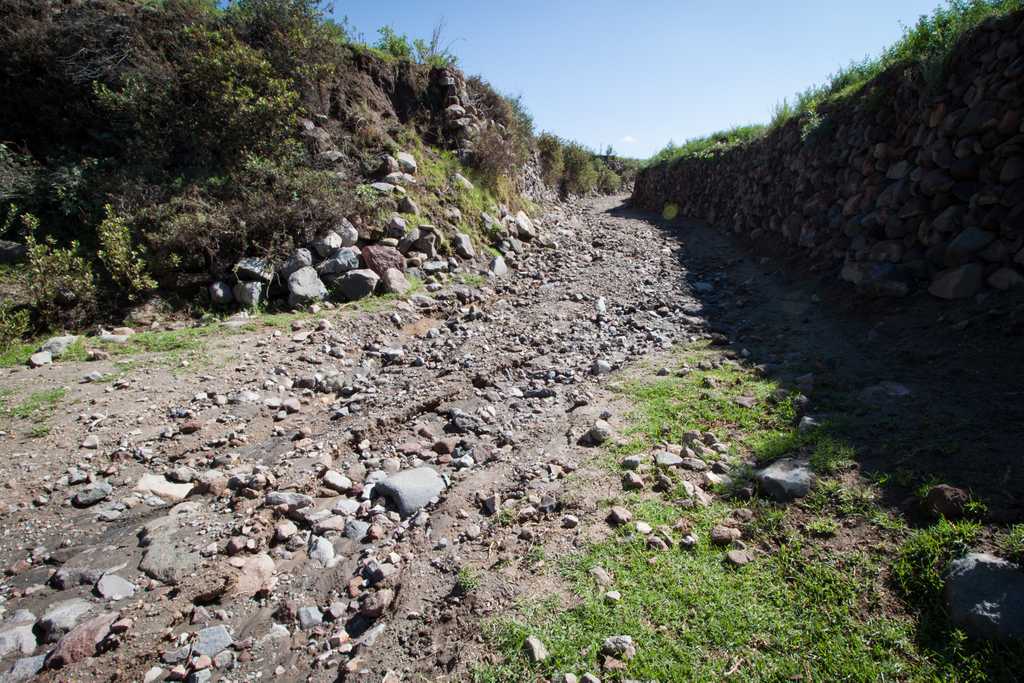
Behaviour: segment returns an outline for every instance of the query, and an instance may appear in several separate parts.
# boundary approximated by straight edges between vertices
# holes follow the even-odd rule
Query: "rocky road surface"
[[[609,376],[643,358],[656,359],[675,343],[726,332],[793,364],[794,375],[810,370],[815,337],[867,387],[887,378],[915,383],[868,356],[838,323],[812,314],[818,297],[730,247],[727,237],[702,228],[679,234],[620,209],[622,197],[554,208],[541,222],[544,237],[513,260],[510,275],[478,285],[440,284],[379,312],[332,311],[282,329],[262,328],[213,339],[202,367],[188,371],[144,363],[128,367],[116,382],[82,382],[88,372],[115,373],[112,362],[68,363],[5,372],[0,386],[16,395],[48,388],[67,387],[48,436],[32,439],[21,424],[2,437],[3,522],[0,646],[2,681],[183,680],[465,680],[473,664],[488,656],[480,625],[525,595],[544,591],[543,579],[523,574],[524,559],[538,545],[553,553],[571,552],[601,526],[596,501],[619,482],[596,463],[592,439],[622,426],[628,407],[606,388]],[[469,595],[458,588],[468,566],[484,588]],[[706,320],[710,300],[729,322],[719,329]],[[772,347],[789,331],[804,347]],[[744,317],[753,302],[763,326]]]

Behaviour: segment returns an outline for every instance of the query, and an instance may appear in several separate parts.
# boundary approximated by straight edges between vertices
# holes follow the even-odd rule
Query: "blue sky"
[[[538,128],[603,150],[610,143],[620,154],[646,158],[672,139],[677,142],[739,124],[767,121],[776,102],[824,79],[840,66],[881,50],[901,36],[901,24],[913,24],[922,13],[930,13],[941,0],[775,0],[766,3],[749,0],[643,0],[631,2],[604,0],[439,0],[381,0],[354,2],[336,1],[335,16],[345,16],[367,41],[377,40],[377,27],[389,25],[412,38],[429,36],[438,19],[445,18],[447,38],[467,74],[480,74],[502,93],[521,94]]]

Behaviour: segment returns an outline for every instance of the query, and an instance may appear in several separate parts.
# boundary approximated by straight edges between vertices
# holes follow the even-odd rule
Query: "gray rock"
[[[951,562],[947,572],[944,593],[945,602],[953,625],[964,630],[969,636],[979,639],[1006,641],[1024,639],[1024,573],[1020,566],[987,553],[973,553]]]
[[[344,533],[345,537],[355,542],[360,542],[366,537],[370,524],[361,520],[351,519],[345,522]]]
[[[549,654],[545,646],[541,640],[535,636],[531,636],[527,637],[524,643],[524,650],[528,659],[533,663],[538,663],[543,661],[548,658]]]
[[[399,239],[405,235],[407,228],[407,224],[404,218],[399,215],[395,214],[391,218],[386,228],[386,232],[389,237],[397,238]]]
[[[467,234],[460,232],[456,232],[453,241],[454,248],[457,254],[462,257],[467,259],[471,259],[475,257],[475,252],[471,238]]]
[[[244,282],[251,282],[270,283],[273,277],[274,270],[270,262],[266,259],[255,257],[245,257],[238,261],[233,269],[235,274],[238,279]]]
[[[360,251],[353,247],[346,247],[336,251],[328,258],[320,263],[317,267],[317,272],[322,276],[329,278],[341,275],[359,267],[359,259]]]
[[[313,241],[312,247],[321,258],[326,258],[332,255],[344,246],[345,246],[343,237],[337,232],[333,230]]]
[[[996,236],[992,233],[976,227],[967,227],[949,243],[946,249],[945,256],[947,265],[953,266],[961,264],[973,254],[980,251],[994,241]]]
[[[29,359],[29,365],[34,368],[38,368],[43,366],[52,364],[53,359],[52,354],[48,351],[41,351],[31,355]]]
[[[499,255],[495,255],[491,260],[489,267],[489,271],[496,277],[502,277],[508,274],[508,268],[503,257]]]
[[[518,211],[515,217],[515,224],[519,238],[525,241],[530,241],[535,238],[537,234],[533,223],[529,217],[522,211]]]
[[[76,507],[83,508],[92,506],[108,498],[112,492],[112,487],[107,481],[99,481],[86,488],[78,492],[72,499],[72,504]]]
[[[313,504],[313,499],[308,495],[287,491],[275,491],[267,494],[265,500],[265,505],[272,507],[276,507],[282,505],[286,506],[289,511],[294,511],[308,507]]]
[[[612,437],[613,431],[609,423],[602,419],[597,419],[584,436],[584,440],[588,445],[599,446]]]
[[[453,181],[455,185],[462,189],[466,190],[470,190],[474,189],[474,184],[461,174],[456,172],[453,177]]]
[[[418,166],[415,157],[409,153],[405,152],[400,152],[395,155],[399,166],[404,173],[414,174],[418,171]]]
[[[210,284],[209,289],[209,293],[211,302],[216,305],[224,305],[229,304],[234,301],[234,297],[231,285],[224,281],[217,281]]]
[[[411,285],[403,272],[395,268],[388,268],[384,273],[381,279],[381,285],[384,292],[402,295],[406,293],[411,289]]]
[[[419,215],[420,209],[414,200],[408,197],[404,197],[399,201],[398,210],[401,212],[415,215]]]
[[[372,294],[376,288],[380,278],[374,271],[367,269],[349,271],[333,283],[333,291],[346,301],[355,301],[366,297]]]
[[[48,340],[40,347],[39,351],[44,352],[48,351],[55,358],[59,358],[80,338],[74,335],[61,336],[53,337]]]
[[[281,267],[279,271],[282,277],[288,277],[300,269],[312,266],[313,260],[311,252],[307,249],[303,248],[298,248],[292,255]]]
[[[655,462],[658,466],[665,467],[675,467],[680,466],[683,462],[683,458],[667,451],[660,451],[655,454]]]
[[[785,502],[807,495],[813,482],[813,475],[806,461],[787,458],[783,458],[756,472],[755,477],[766,494],[779,501]]]
[[[315,606],[301,606],[298,611],[298,616],[300,627],[304,630],[308,630],[323,623],[323,616],[320,610]]]
[[[115,574],[104,574],[96,584],[95,591],[97,595],[107,600],[114,601],[122,600],[133,596],[136,590],[136,586],[127,580]]]
[[[0,264],[7,265],[14,264],[26,259],[28,251],[25,245],[7,240],[0,240]]]
[[[384,496],[394,504],[402,518],[409,517],[440,496],[446,486],[442,477],[434,469],[427,467],[419,467],[396,473],[377,483],[374,490],[374,494]]]
[[[263,284],[259,282],[239,282],[234,286],[233,291],[235,300],[243,307],[252,308],[258,306],[260,302],[263,290]]]
[[[37,617],[27,610],[20,609],[0,625],[0,657],[5,657],[9,654],[16,652],[25,655],[30,655],[35,651],[37,643],[33,628]]]
[[[226,626],[222,625],[217,625],[200,630],[193,648],[193,653],[208,656],[212,658],[232,645],[234,641]]]
[[[151,578],[170,585],[176,585],[189,575],[195,571],[199,563],[199,558],[196,553],[184,551],[174,545],[168,540],[161,539],[153,542],[147,549],[139,565],[139,570]]]
[[[88,613],[94,608],[90,602],[81,598],[73,598],[68,600],[62,601],[50,606],[49,610],[42,616],[37,624],[37,628],[43,642],[50,643],[57,642],[66,633],[73,629],[76,624]]]
[[[607,360],[597,359],[592,363],[590,371],[592,375],[599,376],[610,374],[612,371],[612,365]]]
[[[325,298],[328,292],[326,287],[312,267],[307,266],[298,269],[288,277],[289,299],[289,305],[293,307],[310,304]]]
[[[37,656],[20,658],[13,663],[0,677],[3,683],[18,683],[29,680],[38,674],[42,669],[45,663],[47,655],[43,654]]]
[[[335,552],[334,547],[331,541],[321,536],[315,536],[311,539],[308,554],[309,558],[323,567],[328,567],[332,565],[335,557]]]
[[[983,281],[984,269],[981,264],[971,263],[959,267],[946,270],[937,274],[929,287],[929,293],[939,298],[948,299],[956,299],[969,298],[979,291]]]

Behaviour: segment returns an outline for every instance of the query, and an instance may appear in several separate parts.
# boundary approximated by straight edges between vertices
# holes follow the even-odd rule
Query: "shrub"
[[[28,333],[30,325],[29,311],[25,309],[16,310],[9,301],[0,301],[0,353],[5,352],[20,341]]]
[[[74,328],[87,322],[96,311],[95,286],[91,264],[80,252],[79,243],[73,240],[68,248],[59,248],[51,235],[39,242],[35,236],[40,223],[33,215],[26,214],[21,217],[26,230],[25,242],[28,249],[28,261],[24,276],[25,287],[38,312],[41,322],[45,328]]]
[[[543,180],[551,187],[559,187],[565,168],[562,141],[556,136],[549,133],[543,133],[538,137],[536,142],[540,159]]]
[[[107,204],[104,208],[106,215],[97,230],[100,247],[98,255],[114,281],[128,292],[128,299],[134,301],[138,299],[140,294],[156,289],[156,283],[147,271],[146,265],[140,253],[132,245],[131,231],[124,217],[117,214],[111,205]]]
[[[621,191],[622,181],[618,174],[606,165],[602,163],[596,163],[596,179],[595,184],[598,191],[605,194],[613,194]]]
[[[564,195],[586,195],[595,188],[597,180],[597,172],[592,160],[592,153],[580,144],[573,142],[566,144],[563,150],[564,168],[564,174],[562,186]]]
[[[375,49],[387,56],[395,59],[406,60],[412,60],[413,52],[413,47],[406,36],[397,34],[391,26],[383,26],[378,31],[380,37],[374,45]]]

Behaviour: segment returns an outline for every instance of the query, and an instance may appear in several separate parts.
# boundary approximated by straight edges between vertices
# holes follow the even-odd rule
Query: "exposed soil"
[[[11,370],[0,377],[13,402],[41,389],[68,388],[49,419],[49,435],[30,438],[36,418],[10,420],[0,472],[7,489],[0,561],[10,572],[1,585],[7,616],[22,608],[39,617],[55,603],[77,597],[90,600],[92,612],[118,611],[124,633],[108,637],[99,656],[41,675],[41,681],[138,680],[153,666],[182,676],[210,662],[166,657],[204,627],[227,624],[235,642],[210,670],[213,680],[381,680],[389,670],[407,680],[466,680],[472,667],[492,656],[480,626],[527,596],[559,591],[556,578],[536,567],[608,533],[598,501],[621,487],[599,451],[578,442],[603,412],[614,427],[624,427],[630,406],[607,388],[608,380],[658,361],[674,344],[711,336],[788,385],[813,372],[813,386],[849,400],[813,407],[821,412],[851,410],[878,423],[854,437],[860,473],[906,471],[907,486],[887,486],[888,504],[912,509],[911,487],[928,478],[966,488],[987,505],[992,522],[1024,519],[1023,299],[1005,294],[954,307],[920,296],[895,302],[857,299],[829,273],[815,277],[771,255],[771,245],[748,246],[709,226],[663,222],[627,209],[620,196],[559,209],[541,221],[550,246],[530,246],[509,276],[478,287],[447,284],[380,312],[332,311],[295,329],[262,328],[214,338],[186,369],[144,358],[119,372],[110,361]],[[439,503],[403,521],[368,494],[376,477],[423,464],[435,467],[451,481]],[[198,483],[181,503],[132,492],[144,474],[166,475],[187,465]],[[139,569],[148,541],[192,562],[169,581],[148,577]],[[133,597],[111,603],[97,596],[84,568],[117,574],[139,586]],[[312,495],[313,505],[289,511],[264,504],[272,490]],[[91,485],[85,478],[114,486],[106,500],[80,509],[69,500]],[[336,559],[325,567],[308,556],[317,536],[329,540]],[[279,420],[265,398],[300,398],[299,411]],[[352,479],[349,491],[330,490],[321,476],[328,467]],[[302,630],[295,614],[305,606],[318,606],[324,622]],[[79,383],[93,370],[124,375],[117,383]],[[289,540],[275,541],[275,527],[288,517],[299,527]],[[390,590],[395,597],[377,618],[366,604]],[[504,509],[484,515],[482,498],[498,492]],[[245,389],[261,394],[257,403],[222,402]],[[351,520],[373,524],[352,540],[342,533]],[[345,500],[356,500],[358,510],[324,515]],[[593,375],[592,364],[606,360],[616,373]],[[273,560],[273,578],[256,570],[265,555]],[[55,589],[52,576],[59,568],[71,579]],[[344,378],[322,390],[331,367]],[[79,448],[89,434],[100,438],[96,449]],[[83,482],[69,483],[70,468],[83,471]],[[327,351],[341,345],[341,359]]]

